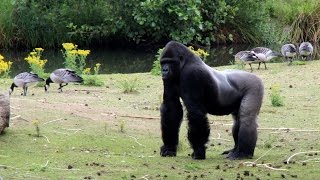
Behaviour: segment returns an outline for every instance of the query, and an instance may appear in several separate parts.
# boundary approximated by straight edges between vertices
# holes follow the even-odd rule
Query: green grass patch
[[[280,93],[281,92],[280,89],[279,85],[273,85],[271,88],[271,95],[270,93],[271,98],[271,102],[272,106],[277,107],[284,106],[284,103],[283,98]]]

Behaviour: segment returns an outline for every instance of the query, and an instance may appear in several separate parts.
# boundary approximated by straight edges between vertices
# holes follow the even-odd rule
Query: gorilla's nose
[[[162,69],[162,75],[167,75],[169,71],[169,68],[166,66],[165,65]]]

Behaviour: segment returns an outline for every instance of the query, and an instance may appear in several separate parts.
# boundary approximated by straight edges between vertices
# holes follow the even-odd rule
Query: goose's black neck
[[[49,85],[50,83],[54,83],[53,82],[50,77],[47,79],[46,80],[46,85]]]
[[[19,87],[13,83],[12,84],[10,88],[13,93],[14,88],[17,87]]]

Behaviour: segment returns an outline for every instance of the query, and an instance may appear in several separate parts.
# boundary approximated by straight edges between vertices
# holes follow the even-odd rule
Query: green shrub
[[[271,97],[271,102],[272,106],[277,107],[284,106],[284,103],[283,98],[280,94],[280,86],[278,85],[272,85],[271,90],[270,99]]]
[[[306,62],[304,61],[296,60],[298,61],[294,61],[293,60],[292,65],[306,65]]]
[[[153,62],[153,66],[151,70],[151,74],[154,75],[159,76],[157,75],[161,75],[161,68],[160,61],[160,57],[164,48],[160,48],[155,56],[156,60]]]
[[[121,82],[120,84],[123,91],[123,93],[131,93],[138,92],[138,87],[139,85],[138,80],[139,79],[135,78],[132,80],[127,79]]]
[[[229,0],[209,1],[196,1],[192,0],[178,1],[165,0],[157,1],[142,1],[132,0],[122,1],[110,0],[106,1],[102,0],[95,0],[93,4],[91,0],[65,0],[61,1],[27,0],[14,1],[5,0],[0,5],[0,38],[5,40],[0,44],[6,44],[9,46],[17,46],[55,48],[60,46],[61,43],[71,41],[83,46],[95,45],[99,45],[112,42],[112,45],[136,44],[145,43],[152,44],[164,42],[172,39],[184,43],[189,43],[206,45],[232,43],[255,42],[266,42],[265,38],[275,38],[271,32],[273,29],[266,10],[265,1],[250,0],[246,1]]]

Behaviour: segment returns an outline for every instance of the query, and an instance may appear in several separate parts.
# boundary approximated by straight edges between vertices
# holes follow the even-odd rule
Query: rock
[[[9,127],[10,113],[10,106],[9,93],[4,93],[0,92],[0,135],[4,130],[5,128]]]

